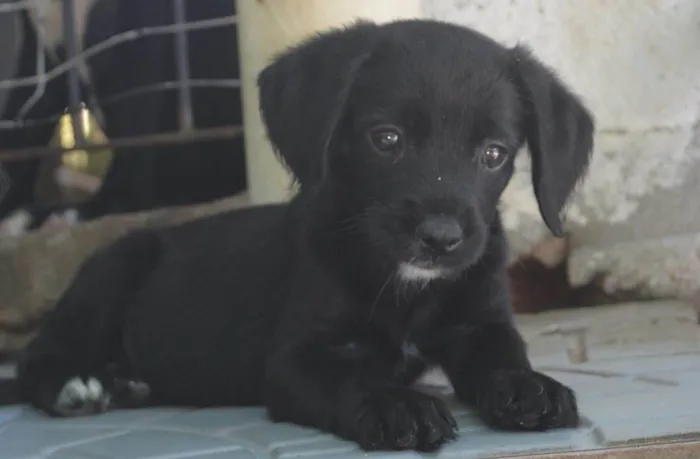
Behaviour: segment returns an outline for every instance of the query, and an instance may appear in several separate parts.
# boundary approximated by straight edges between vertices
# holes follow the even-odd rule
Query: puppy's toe
[[[91,377],[87,378],[74,377],[68,380],[62,387],[57,396],[53,405],[53,410],[57,415],[65,417],[72,417],[89,415],[104,412],[109,406],[111,397],[110,393],[106,391],[102,383],[96,378]]]
[[[437,450],[444,444],[456,439],[457,435],[457,424],[446,405],[442,401],[426,396],[429,400],[424,404],[422,409],[423,413],[421,427],[420,438],[420,442],[417,449],[421,451],[428,452]]]
[[[477,402],[479,412],[486,423],[495,428],[511,430],[546,430],[554,428],[575,427],[579,425],[579,415],[574,392],[559,382],[543,374],[529,370],[500,370],[491,375],[486,382]]]
[[[552,380],[556,385],[551,388],[553,408],[542,421],[545,429],[564,427],[579,427],[580,421],[575,393],[571,389],[556,381]]]
[[[147,406],[150,399],[151,390],[148,384],[138,379],[129,379],[115,378],[113,382],[112,394],[112,405],[121,408],[135,408]]]
[[[384,393],[368,397],[361,408],[354,436],[362,448],[366,450],[414,450],[424,452],[433,452],[445,443],[456,438],[456,423],[444,403],[436,398],[407,389],[391,393]]]

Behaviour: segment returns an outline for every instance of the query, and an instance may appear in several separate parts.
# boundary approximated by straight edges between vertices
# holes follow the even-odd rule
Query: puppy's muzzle
[[[455,251],[463,245],[464,241],[464,234],[462,226],[456,219],[442,216],[433,216],[425,219],[416,229],[416,236],[422,247],[431,251],[436,255],[441,255],[448,254]]]

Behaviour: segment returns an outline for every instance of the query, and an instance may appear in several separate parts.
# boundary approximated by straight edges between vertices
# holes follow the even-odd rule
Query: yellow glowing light
[[[102,154],[95,152],[91,155],[86,151],[82,149],[74,149],[63,154],[61,162],[65,165],[77,171],[84,172],[91,168],[91,162],[96,159],[100,162],[104,162],[106,158],[96,158],[96,156],[104,156],[104,152]],[[82,106],[78,117],[86,142],[91,143],[102,143],[106,141],[106,137],[102,131],[94,118],[86,107]],[[76,142],[73,127],[72,117],[68,114],[64,114],[59,120],[57,128],[57,142],[62,148],[67,149],[75,148]]]

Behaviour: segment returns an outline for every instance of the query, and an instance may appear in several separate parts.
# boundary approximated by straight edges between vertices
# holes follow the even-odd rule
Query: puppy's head
[[[533,158],[533,187],[545,222],[555,235],[562,235],[561,210],[589,162],[594,125],[590,114],[554,75],[521,47],[508,49],[469,29],[432,21],[414,20],[382,25],[363,23],[322,34],[282,54],[259,75],[261,110],[271,141],[300,184],[302,194],[331,203],[339,230],[351,233],[405,280],[425,281],[455,275],[481,258],[497,211],[497,203],[512,174],[514,155],[526,141]]]

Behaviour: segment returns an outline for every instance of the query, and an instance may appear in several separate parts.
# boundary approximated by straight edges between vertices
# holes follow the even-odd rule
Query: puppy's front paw
[[[443,402],[433,397],[408,389],[401,389],[394,391],[388,391],[366,397],[361,404],[351,434],[364,450],[415,450],[423,452],[431,452],[437,450],[444,444],[456,438],[456,422]]]
[[[477,400],[477,407],[482,418],[488,425],[494,428],[512,430],[546,430],[554,428],[575,427],[580,423],[575,395],[572,390],[555,380],[543,374],[529,370],[498,370],[488,377]]]

